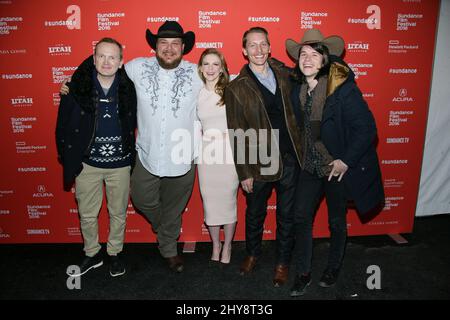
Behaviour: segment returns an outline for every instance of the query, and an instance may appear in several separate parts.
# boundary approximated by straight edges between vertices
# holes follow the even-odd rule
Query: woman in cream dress
[[[221,52],[215,49],[206,49],[200,57],[198,65],[198,72],[205,85],[200,91],[197,111],[202,127],[202,144],[198,168],[199,185],[203,201],[205,223],[208,227],[213,245],[211,260],[229,264],[231,257],[231,244],[234,236],[237,217],[237,191],[239,183],[233,160],[233,156],[227,132],[226,108],[223,99],[224,88],[230,80],[225,60]],[[220,229],[222,225],[224,229],[224,241],[223,246],[220,240]]]

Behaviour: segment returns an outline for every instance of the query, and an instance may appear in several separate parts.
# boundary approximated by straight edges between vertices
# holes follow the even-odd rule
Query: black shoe
[[[305,275],[304,274],[296,276],[294,284],[291,290],[290,296],[292,297],[296,297],[304,295],[306,291],[306,288],[310,285],[312,280],[311,275],[311,273],[309,273]]]
[[[111,276],[114,277],[116,277],[125,274],[126,270],[123,262],[119,257],[119,255],[115,255],[117,256],[110,256],[110,269],[109,271]]]
[[[338,274],[339,273],[338,270],[332,270],[326,269],[328,270],[325,270],[318,284],[319,284],[319,286],[326,288],[334,286],[337,280]]]
[[[168,263],[170,270],[172,270],[174,272],[179,273],[183,272],[184,268],[184,263],[182,257],[178,255],[172,257],[166,258],[166,260]]]
[[[92,269],[98,268],[99,267],[103,265],[103,261],[102,257],[100,253],[97,253],[95,256],[91,257],[86,256],[82,262],[79,267],[79,272],[75,272],[71,274],[68,273],[68,275],[74,277],[78,277],[86,273]]]

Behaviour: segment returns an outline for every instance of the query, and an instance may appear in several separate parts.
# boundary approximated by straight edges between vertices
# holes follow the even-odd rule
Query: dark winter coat
[[[79,175],[82,170],[82,162],[85,156],[87,156],[94,139],[97,118],[98,94],[95,87],[92,76],[95,67],[93,61],[93,57],[89,56],[78,68],[73,75],[70,83],[68,83],[70,91],[69,95],[62,95],[58,113],[56,132],[56,142],[59,159],[63,166],[63,173],[64,187],[67,191],[73,185],[75,178]],[[131,163],[134,164],[135,154],[136,107],[137,107],[135,88],[133,83],[128,77],[123,67],[118,70],[116,76],[119,76],[118,99],[118,106],[119,118],[122,134],[122,138],[123,156],[131,152]]]

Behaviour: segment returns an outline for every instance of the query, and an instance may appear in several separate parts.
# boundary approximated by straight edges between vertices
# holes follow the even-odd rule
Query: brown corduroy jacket
[[[225,100],[227,121],[236,169],[240,181],[252,178],[257,181],[277,181],[282,177],[283,166],[279,152],[279,144],[277,139],[270,139],[275,137],[264,103],[264,98],[257,83],[249,73],[246,65],[241,70],[239,76],[230,83],[225,90]],[[270,58],[268,62],[276,77],[282,96],[286,126],[295,150],[298,163],[303,157],[303,148],[301,144],[300,133],[292,107],[290,98],[291,84],[289,78],[289,69],[280,61]],[[257,140],[236,138],[239,134],[238,128],[251,135],[252,131],[258,133]],[[266,129],[265,133],[259,129]],[[268,158],[264,157],[267,153]],[[252,159],[254,155],[258,156]]]

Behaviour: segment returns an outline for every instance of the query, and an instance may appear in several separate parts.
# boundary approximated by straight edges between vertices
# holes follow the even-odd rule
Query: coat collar
[[[328,76],[327,97],[331,96],[339,86],[341,86],[349,77],[350,69],[346,66],[337,62],[335,62],[331,64]]]

